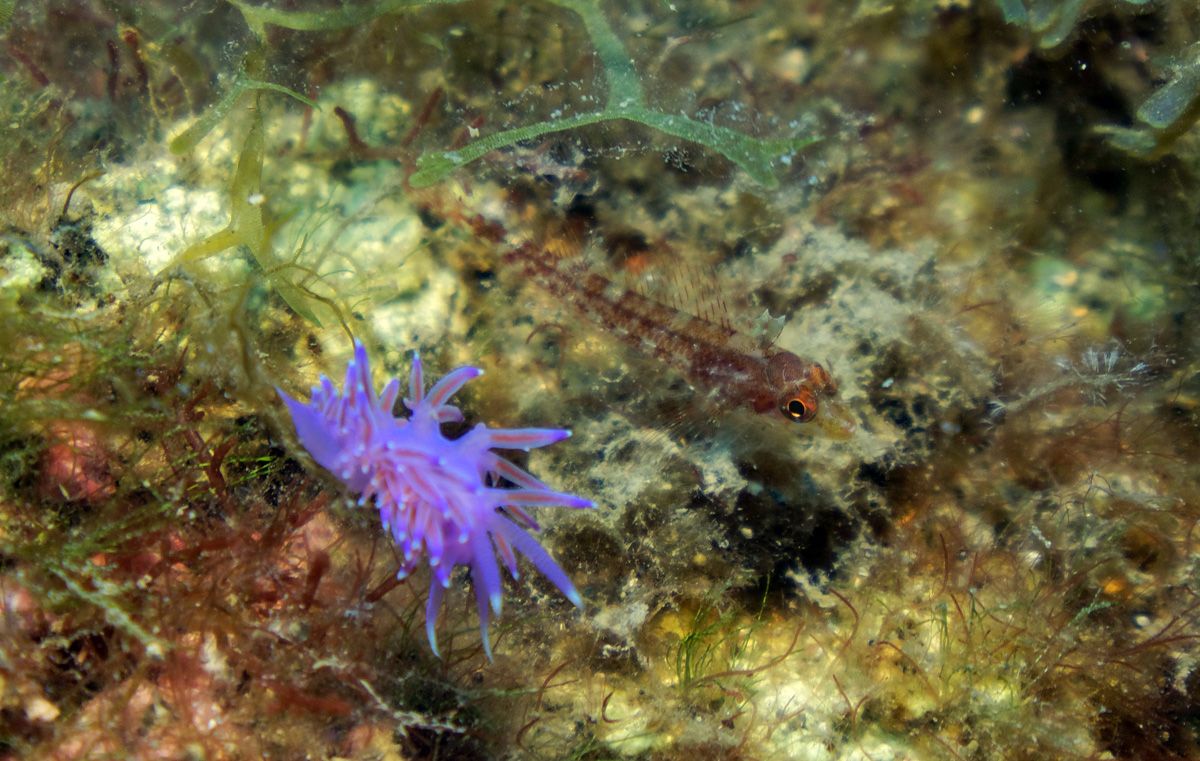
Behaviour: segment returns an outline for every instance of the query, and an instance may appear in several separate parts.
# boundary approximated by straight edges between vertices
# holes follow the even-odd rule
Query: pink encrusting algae
[[[447,438],[440,429],[443,423],[463,421],[463,414],[447,401],[469,381],[483,373],[478,367],[460,367],[442,378],[425,394],[420,357],[414,352],[407,398],[402,399],[409,418],[396,418],[392,411],[401,388],[398,379],[392,379],[377,397],[374,393],[366,349],[357,340],[341,394],[324,375],[307,405],[276,389],[289,408],[299,439],[317,463],[331,472],[359,496],[359,505],[374,501],[385,528],[402,551],[403,562],[397,577],[406,578],[426,557],[432,574],[426,610],[426,631],[433,652],[439,655],[434,627],[455,566],[469,566],[477,602],[484,650],[492,658],[488,633],[489,611],[499,616],[502,604],[502,585],[494,550],[498,550],[514,580],[518,577],[516,550],[526,557],[577,606],[581,606],[580,595],[564,571],[528,532],[541,529],[526,509],[549,506],[589,508],[594,504],[583,497],[556,491],[492,449],[529,450],[569,438],[571,432],[561,429],[490,429],[481,423],[459,438]]]

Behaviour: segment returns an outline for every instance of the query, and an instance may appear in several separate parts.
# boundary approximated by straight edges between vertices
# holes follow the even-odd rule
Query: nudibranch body
[[[481,423],[459,438],[447,438],[440,429],[443,423],[463,421],[463,414],[447,401],[470,380],[482,374],[482,369],[466,366],[450,372],[425,393],[421,362],[415,352],[404,405],[410,414],[405,418],[392,415],[400,389],[399,379],[392,379],[377,396],[373,388],[366,349],[357,340],[341,394],[324,375],[306,405],[277,390],[289,409],[300,441],[318,464],[328,470],[360,497],[358,504],[375,503],[384,526],[403,553],[403,563],[397,576],[404,578],[426,559],[432,575],[426,611],[426,631],[433,653],[438,654],[435,626],[445,590],[450,586],[453,568],[460,565],[469,567],[479,612],[482,641],[489,660],[492,656],[488,632],[489,610],[499,616],[502,605],[502,583],[495,556],[497,550],[514,579],[518,577],[516,552],[520,552],[574,604],[581,606],[580,595],[564,571],[528,532],[541,530],[528,509],[551,506],[592,508],[591,500],[555,490],[492,450],[528,450],[557,442],[571,435],[564,429],[490,429]]]

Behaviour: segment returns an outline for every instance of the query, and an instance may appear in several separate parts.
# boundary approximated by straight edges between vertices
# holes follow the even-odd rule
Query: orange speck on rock
[[[1102,585],[1102,590],[1105,595],[1111,597],[1122,596],[1128,589],[1128,584],[1125,579],[1114,576],[1106,579]]]

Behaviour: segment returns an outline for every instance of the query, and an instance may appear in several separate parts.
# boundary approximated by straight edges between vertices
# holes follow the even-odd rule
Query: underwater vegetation
[[[208,2],[0,2],[0,372],[0,758],[675,759],[1200,759],[1200,295],[1200,158],[1196,4],[1166,0],[732,3],[251,0]],[[745,360],[783,357],[796,376],[760,372]],[[424,368],[456,368],[426,390]]]
[[[1006,22],[1024,27],[1036,38],[1039,47],[1052,50],[1060,45],[1079,29],[1081,23],[1093,12],[1117,9],[1122,3],[1098,3],[1091,0],[1068,0],[1064,2],[1046,2],[1042,0],[996,0]],[[1132,10],[1147,4],[1150,0],[1125,0],[1124,4]]]

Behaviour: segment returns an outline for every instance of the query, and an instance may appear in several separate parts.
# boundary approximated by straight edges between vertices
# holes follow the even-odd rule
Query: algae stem
[[[443,180],[452,172],[480,158],[491,151],[541,136],[592,124],[623,119],[641,124],[667,134],[703,145],[721,154],[745,171],[753,180],[771,189],[779,184],[774,170],[777,163],[788,163],[790,155],[818,141],[819,137],[809,136],[771,140],[757,139],[732,129],[696,120],[684,115],[665,114],[639,105],[633,106],[622,104],[599,112],[584,114],[527,125],[488,135],[455,150],[434,152],[418,158],[418,170],[409,178],[413,188],[425,187]]]
[[[584,0],[547,0],[551,3],[575,12],[581,19],[603,65],[607,85],[608,103],[612,104],[619,98],[627,107],[640,106],[645,102],[643,89],[627,49],[612,29],[598,4]]]
[[[321,110],[316,102],[289,88],[273,83],[254,79],[240,74],[226,93],[191,125],[169,142],[169,150],[176,155],[181,155],[190,151],[220,123],[237,102],[241,95],[249,91],[262,90],[274,91],[287,95],[316,110]]]
[[[106,620],[116,628],[129,634],[146,646],[148,654],[162,657],[170,648],[169,644],[149,632],[131,618],[126,611],[114,603],[111,597],[101,592],[94,592],[86,589],[62,570],[52,568],[50,572],[61,581],[74,596],[104,611]]]
[[[605,121],[614,118],[606,111],[584,114],[518,127],[488,135],[455,150],[433,152],[419,157],[417,170],[410,177],[410,184],[415,188],[425,187],[439,182],[455,170],[480,158],[491,151],[545,135]]]

